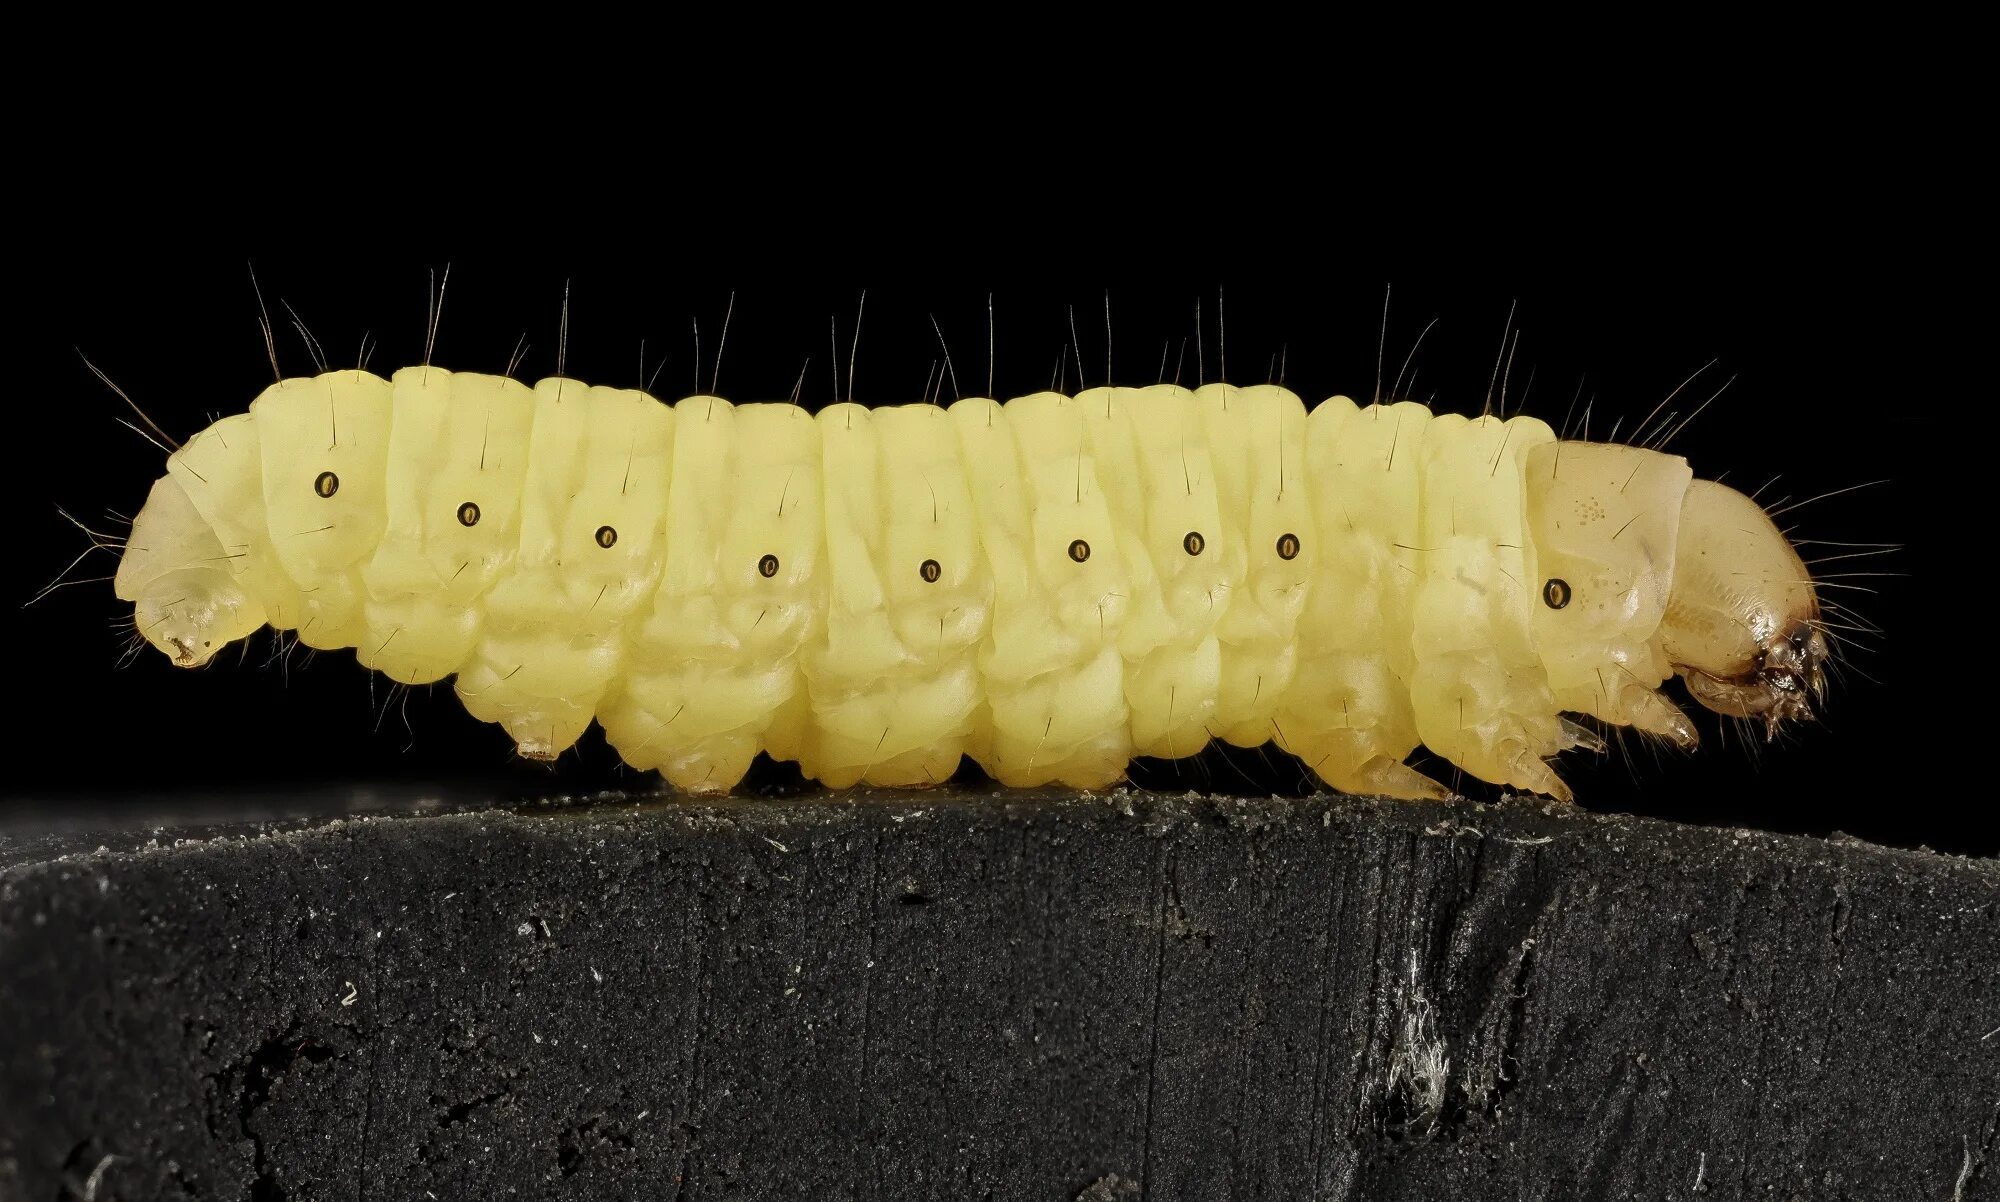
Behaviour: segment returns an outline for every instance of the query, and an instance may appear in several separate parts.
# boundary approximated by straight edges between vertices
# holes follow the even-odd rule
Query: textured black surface
[[[0,845],[0,1197],[15,1198],[1390,1198],[1396,1199],[1993,1198],[2000,1165],[2000,864],[1835,842],[1505,806],[1013,795],[639,805],[258,825],[175,837],[68,836]]]

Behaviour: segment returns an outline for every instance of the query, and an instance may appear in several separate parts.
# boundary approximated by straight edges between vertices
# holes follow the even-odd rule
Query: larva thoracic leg
[[[1536,648],[1559,707],[1668,739],[1687,749],[1695,744],[1695,732],[1685,716],[1641,680],[1664,681],[1674,668],[1651,636],[1666,614],[1683,503],[1693,475],[1685,460],[1610,445],[1543,442],[1530,451],[1524,463],[1526,518],[1545,597],[1531,606]]]
[[[1573,712],[1691,745],[1693,728],[1656,687],[1677,672],[1706,707],[1777,722],[1808,715],[1827,653],[1810,576],[1768,517],[1739,492],[1694,478],[1683,459],[1639,448],[1561,441],[1539,420],[1439,416],[1412,402],[1361,407],[1340,396],[1310,410],[1282,387],[1162,386],[876,409],[745,404],[699,395],[667,407],[644,394],[549,378],[536,385],[424,367],[383,379],[357,370],[283,381],[177,450],[139,517],[116,579],[148,640],[188,667],[268,622],[316,648],[355,647],[362,663],[407,684],[451,677],[471,714],[504,726],[525,757],[554,758],[597,720],[623,758],[693,792],[728,791],[762,750],[833,786],[934,784],[969,755],[1004,785],[1112,783],[1135,755],[1185,757],[1216,738],[1251,747],[1273,741],[1340,790],[1435,798],[1445,789],[1402,762],[1420,743],[1477,778],[1567,798],[1549,760],[1595,738],[1561,716]]]

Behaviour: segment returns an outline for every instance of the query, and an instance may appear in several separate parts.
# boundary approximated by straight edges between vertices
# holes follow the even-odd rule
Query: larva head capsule
[[[1693,747],[1696,729],[1652,686],[1677,672],[1702,706],[1730,716],[1762,716],[1771,735],[1785,719],[1812,717],[1811,698],[1822,691],[1828,650],[1809,573],[1780,530],[1751,499],[1719,483],[1694,479],[1686,460],[1635,446],[1549,441],[1527,453],[1524,500],[1535,553],[1534,630],[1549,684],[1561,705]]]
[[[116,594],[135,603],[136,630],[152,645],[181,667],[201,667],[230,642],[244,638],[266,623],[265,608],[239,585],[219,539],[172,476],[158,479],[137,518],[115,578]]]
[[[1786,720],[1812,718],[1811,698],[1823,694],[1829,647],[1820,627],[1820,613],[1809,570],[1769,516],[1750,497],[1717,482],[1695,480],[1684,497],[1671,595],[1660,629],[1663,650],[1695,698],[1707,708],[1726,715],[1764,718],[1768,737]]]

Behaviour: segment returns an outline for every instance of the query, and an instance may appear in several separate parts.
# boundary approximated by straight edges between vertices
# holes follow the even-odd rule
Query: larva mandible
[[[1311,409],[1282,386],[1117,388],[881,408],[744,403],[698,394],[668,406],[639,391],[411,367],[386,379],[358,369],[282,380],[175,451],[135,522],[114,581],[147,641],[187,668],[267,624],[412,685],[452,677],[469,712],[506,728],[525,757],[554,758],[597,720],[623,759],[694,793],[728,792],[761,749],[829,786],[936,784],[969,755],[1003,785],[1098,787],[1120,780],[1133,756],[1187,757],[1217,738],[1248,747],[1275,741],[1338,790],[1414,798],[1448,793],[1403,761],[1420,743],[1481,780],[1568,799],[1548,761],[1566,748],[1603,746],[1570,712],[1693,746],[1694,726],[1656,687],[1676,673],[1706,708],[1777,724],[1810,715],[1828,653],[1812,579],[1797,553],[1753,499],[1694,475],[1683,458],[1633,446],[1561,440],[1539,419],[1436,415],[1413,401],[1361,406],[1339,395]]]

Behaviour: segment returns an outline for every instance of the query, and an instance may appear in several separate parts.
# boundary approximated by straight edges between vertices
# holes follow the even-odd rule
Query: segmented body
[[[1248,747],[1274,741],[1339,789],[1412,795],[1440,792],[1401,761],[1420,743],[1481,779],[1563,796],[1545,761],[1577,737],[1563,710],[1627,722],[1671,669],[1657,642],[1688,466],[1680,459],[1630,447],[1562,442],[1538,419],[1437,415],[1412,402],[1360,407],[1340,396],[1311,409],[1282,387],[1118,388],[882,408],[742,404],[696,395],[669,406],[637,391],[418,368],[385,379],[355,370],[282,381],[175,452],[156,491],[177,485],[206,527],[208,560],[251,600],[239,624],[293,629],[312,648],[355,647],[362,663],[406,684],[455,679],[469,712],[504,727],[527,756],[556,756],[597,720],[622,758],[691,791],[728,790],[761,749],[830,785],[936,783],[969,755],[1002,784],[1097,786],[1121,779],[1132,756],[1188,756],[1215,737]],[[154,548],[142,522],[120,569],[120,595],[135,596]]]

